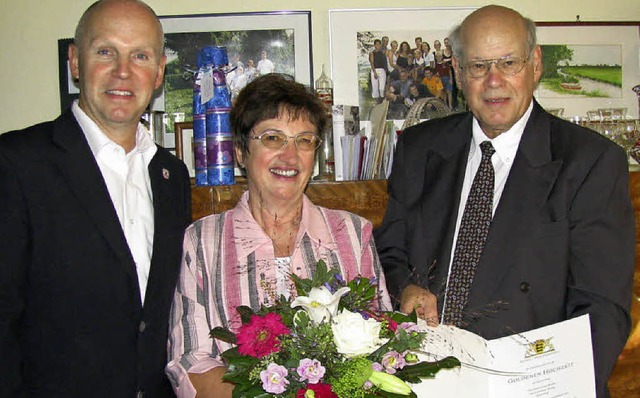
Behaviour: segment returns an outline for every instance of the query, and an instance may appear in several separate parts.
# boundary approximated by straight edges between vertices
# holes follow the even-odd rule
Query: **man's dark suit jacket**
[[[591,321],[598,397],[606,396],[606,382],[630,331],[630,305],[633,282],[635,237],[634,219],[629,194],[628,166],[623,150],[611,141],[589,130],[552,116],[535,103],[490,227],[488,239],[470,291],[468,305],[464,312],[465,328],[486,338],[491,339],[539,327],[588,313]],[[397,297],[402,288],[411,282],[429,288],[438,298],[438,308],[441,312],[461,191],[472,135],[472,115],[467,113],[422,123],[406,130],[399,141],[389,182],[389,203],[382,225],[376,232],[376,242],[390,292]]]
[[[153,198],[155,228],[150,272],[144,308],[141,301],[135,265],[106,186],[89,146],[71,111],[67,111],[56,120],[0,136],[0,397],[135,397],[140,391],[147,397],[174,396],[165,373],[169,312],[180,264],[183,232],[190,219],[190,193],[189,178],[185,165],[163,148],[159,148],[149,166]]]

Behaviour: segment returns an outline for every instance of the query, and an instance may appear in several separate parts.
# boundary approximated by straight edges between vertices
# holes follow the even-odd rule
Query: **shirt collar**
[[[514,159],[527,122],[531,114],[533,107],[533,100],[522,117],[508,130],[502,133],[493,139],[489,139],[482,130],[476,118],[473,118],[472,137],[472,143],[469,154],[469,158],[473,157],[476,151],[480,151],[479,145],[484,141],[490,141],[494,147],[496,153],[504,163],[511,163]]]
[[[242,228],[242,237],[246,244],[238,245],[237,253],[239,258],[245,257],[264,245],[272,245],[272,241],[260,227],[254,219],[248,204],[249,192],[245,191],[233,211],[234,233]],[[303,193],[302,215],[296,241],[296,246],[306,234],[313,243],[313,247],[319,248],[323,246],[330,247],[335,247],[332,236],[327,229],[325,220],[320,209],[315,205]],[[251,231],[251,228],[246,227],[250,225],[258,229]]]
[[[95,158],[106,147],[114,145],[118,145],[107,136],[99,127],[78,105],[78,100],[75,100],[72,105],[72,111],[87,140],[91,150]],[[142,153],[148,161],[155,155],[157,148],[153,140],[149,131],[140,123],[138,123],[136,134],[136,145],[131,153],[135,152]]]

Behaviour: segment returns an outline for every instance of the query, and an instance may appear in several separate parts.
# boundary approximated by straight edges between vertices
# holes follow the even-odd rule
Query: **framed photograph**
[[[186,164],[190,177],[195,177],[195,167],[193,145],[193,126],[192,122],[178,122],[174,124],[175,134],[175,155]]]
[[[428,43],[430,48],[429,53],[434,52],[434,44],[436,40],[442,43],[454,26],[459,24],[475,7],[435,7],[429,8],[386,9],[337,9],[329,10],[331,76],[334,84],[334,104],[358,105],[360,109],[360,121],[370,121],[370,111],[376,103],[372,90],[371,66],[369,60],[369,54],[373,49],[375,39],[389,38],[390,42],[395,41],[400,45],[405,41],[412,50],[416,47],[416,38]]]
[[[161,16],[160,20],[164,28],[167,63],[163,88],[152,104],[152,109],[164,111],[175,121],[179,118],[192,121],[193,72],[197,70],[196,57],[200,48],[211,45],[226,47],[230,69],[236,68],[227,74],[226,80],[233,93],[239,91],[241,85],[245,84],[260,73],[278,72],[293,75],[298,82],[311,86],[313,79],[311,43],[311,11],[278,11],[276,12],[259,12],[195,15]],[[232,85],[236,83],[236,91]]]
[[[564,109],[563,117],[586,116],[589,111],[604,108],[626,108],[628,117],[638,118],[638,99],[632,88],[640,83],[640,22],[536,22],[539,43],[543,51],[543,75],[535,96],[546,109]]]
[[[77,83],[73,78],[69,67],[68,54],[68,46],[73,43],[73,39],[71,38],[58,39],[58,51],[59,61],[58,65],[59,69],[59,81],[60,103],[61,112],[70,107],[73,101],[79,97],[79,89]]]

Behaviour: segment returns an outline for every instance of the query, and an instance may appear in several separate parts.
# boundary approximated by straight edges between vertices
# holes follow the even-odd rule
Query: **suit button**
[[[141,321],[139,325],[139,332],[142,333],[145,331],[146,327],[146,323],[143,321]]]
[[[530,290],[530,284],[527,282],[523,282],[520,284],[520,288],[521,292],[526,293]]]

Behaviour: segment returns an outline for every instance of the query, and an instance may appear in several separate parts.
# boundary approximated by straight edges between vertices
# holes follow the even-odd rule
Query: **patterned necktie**
[[[462,217],[446,292],[444,323],[460,327],[462,323],[462,312],[467,303],[470,288],[487,239],[492,214],[494,183],[494,169],[490,158],[496,152],[490,141],[485,141],[480,144],[482,155],[481,162],[472,184]]]

